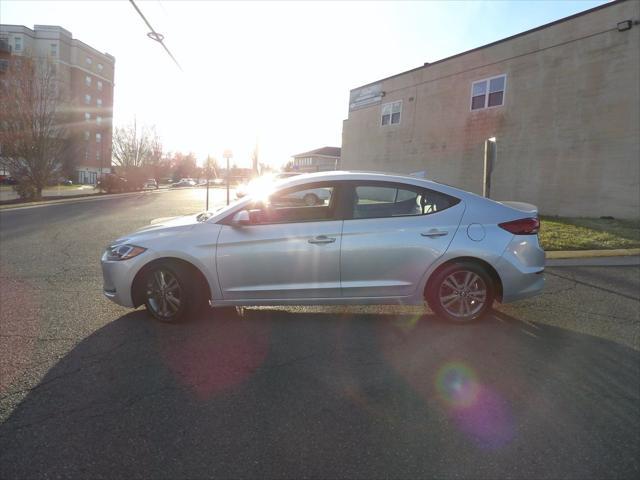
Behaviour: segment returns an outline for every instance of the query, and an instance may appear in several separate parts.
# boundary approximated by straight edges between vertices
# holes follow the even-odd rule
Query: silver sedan
[[[105,296],[122,306],[135,307],[144,304],[154,318],[164,322],[177,322],[195,314],[201,308],[229,306],[336,304],[387,304],[420,305],[426,301],[435,314],[458,324],[477,320],[488,312],[494,301],[510,302],[541,293],[544,283],[544,253],[538,242],[539,215],[535,206],[514,202],[497,202],[455,188],[414,177],[374,173],[328,172],[292,177],[216,211],[171,219],[145,228],[113,242],[102,255]],[[309,192],[323,192],[316,202],[299,202]]]

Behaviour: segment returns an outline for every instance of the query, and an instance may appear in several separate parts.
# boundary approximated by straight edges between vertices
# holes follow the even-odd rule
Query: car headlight
[[[125,244],[117,244],[108,247],[106,252],[107,256],[107,260],[112,261],[116,261],[127,260],[136,256],[146,251],[146,248],[141,247],[133,245]]]

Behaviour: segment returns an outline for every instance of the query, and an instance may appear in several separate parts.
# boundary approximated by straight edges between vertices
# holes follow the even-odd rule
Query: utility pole
[[[229,181],[230,183],[230,163],[229,165],[230,160],[233,156],[232,152],[230,149],[226,149],[223,154],[223,156],[226,160],[226,201],[228,206],[230,202],[230,194],[229,190],[230,186]]]

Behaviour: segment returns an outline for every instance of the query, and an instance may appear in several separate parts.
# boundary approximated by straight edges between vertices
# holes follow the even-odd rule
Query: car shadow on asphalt
[[[485,321],[467,326],[450,325],[431,315],[382,315],[343,313],[294,313],[278,310],[245,310],[243,314],[224,308],[184,325],[166,325],[150,321],[144,311],[135,311],[117,319],[83,340],[30,391],[0,429],[0,477],[29,478],[46,476],[188,478],[197,477],[441,477],[492,478],[505,476],[590,478],[627,477],[638,474],[639,422],[639,352],[609,341],[548,326],[524,322],[497,312]]]

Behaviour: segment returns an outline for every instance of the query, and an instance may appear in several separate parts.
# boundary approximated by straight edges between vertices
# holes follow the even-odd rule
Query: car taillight
[[[501,222],[498,226],[508,231],[513,234],[518,235],[522,235],[537,234],[539,230],[540,223],[538,218],[524,218],[516,220],[502,223]]]

